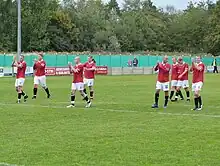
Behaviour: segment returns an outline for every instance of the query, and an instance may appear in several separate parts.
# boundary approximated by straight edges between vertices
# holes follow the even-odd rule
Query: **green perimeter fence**
[[[96,60],[97,66],[119,67],[126,67],[128,66],[128,62],[129,60],[133,60],[135,56],[139,61],[138,66],[141,67],[150,67],[154,66],[157,62],[162,60],[162,56],[154,56],[144,55],[146,56],[138,55],[134,56],[128,55],[93,55],[94,59]],[[70,61],[72,62],[75,56],[79,56],[77,55],[72,55],[52,54],[46,54],[44,58],[46,62],[48,67],[63,67],[67,66],[68,62]],[[0,67],[7,67],[11,66],[12,61],[13,57],[12,55],[0,55]],[[38,57],[35,55],[27,55],[29,54],[25,55],[25,61],[27,62],[28,66],[32,66],[33,64],[33,60]],[[202,58],[205,65],[209,66],[213,63],[213,58],[207,56]],[[88,61],[87,60],[88,55],[79,55],[81,59],[82,62]],[[187,63],[191,63],[191,57],[184,57],[184,61]],[[172,57],[169,57],[169,61],[171,64],[172,60]],[[220,58],[215,58],[217,59],[217,63],[220,62]]]

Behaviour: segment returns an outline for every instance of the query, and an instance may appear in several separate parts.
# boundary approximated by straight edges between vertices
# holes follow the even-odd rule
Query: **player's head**
[[[92,62],[93,58],[92,56],[88,56],[88,62]]]
[[[201,58],[202,57],[198,56],[196,58],[196,63],[200,63],[201,62]]]
[[[176,57],[173,57],[172,60],[173,64],[175,64],[177,62]]]
[[[183,64],[183,59],[181,55],[179,58],[178,56],[178,62],[179,64]]]
[[[95,59],[92,59],[93,63],[96,63]]]
[[[80,57],[78,55],[77,58],[76,56],[74,60],[75,64],[79,64],[80,62]]]
[[[44,53],[38,53],[38,60],[41,61],[42,60],[44,55],[42,54]]]
[[[24,61],[24,55],[22,55],[21,54],[20,59],[21,62]]]
[[[167,63],[168,61],[168,56],[164,56],[163,59],[163,63]]]

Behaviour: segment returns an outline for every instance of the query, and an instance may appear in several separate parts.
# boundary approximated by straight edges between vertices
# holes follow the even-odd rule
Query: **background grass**
[[[64,108],[69,104],[69,97],[72,77],[48,77],[48,85],[52,94],[52,99],[48,100],[43,90],[39,90],[38,98],[34,101],[30,99],[27,104],[15,104],[17,96],[14,90],[14,78],[1,78],[0,83],[0,152],[0,162],[29,166],[129,166],[164,165],[171,166],[182,165],[187,166],[202,165],[207,166],[220,165],[220,113],[219,96],[220,92],[219,85],[220,79],[218,75],[206,75],[206,80],[202,94],[204,102],[204,110],[201,112],[194,112],[189,110],[193,107],[193,102],[189,103],[182,101],[175,103],[170,103],[167,109],[162,108],[155,110],[150,109],[153,102],[155,87],[156,76],[152,75],[145,76],[100,76],[96,78],[95,93],[95,98],[92,109],[84,109],[85,104],[78,94],[76,98],[76,108],[68,109]],[[33,79],[28,77],[25,84],[25,90],[31,98]],[[164,96],[161,92],[160,99],[161,107],[163,104]]]

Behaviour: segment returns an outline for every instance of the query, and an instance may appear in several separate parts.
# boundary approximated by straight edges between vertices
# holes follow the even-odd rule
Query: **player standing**
[[[163,90],[165,93],[165,99],[164,108],[166,108],[168,103],[169,95],[169,74],[171,67],[170,63],[169,65],[168,62],[168,57],[166,56],[164,56],[163,61],[164,62],[160,63],[158,62],[155,68],[155,71],[158,71],[158,77],[156,85],[155,102],[152,106],[152,108],[158,108],[158,103],[160,90]]]
[[[175,92],[177,87],[178,77],[177,62],[176,58],[174,56],[172,59],[173,63],[172,65],[171,80],[171,86],[170,99],[172,102],[172,98]]]
[[[190,101],[189,83],[188,78],[188,74],[189,68],[188,64],[184,62],[182,57],[179,57],[178,60],[178,76],[177,91],[177,95],[180,95],[182,101],[183,99],[184,101],[184,98],[181,92],[181,88],[185,89],[186,94],[187,98],[187,101]],[[177,100],[177,98],[174,99]]]
[[[28,97],[24,91],[23,92],[23,87],[25,80],[25,74],[26,68],[27,66],[25,61],[24,60],[24,56],[22,55],[21,54],[19,62],[18,60],[17,62],[15,57],[12,64],[12,67],[17,67],[17,71],[15,84],[16,90],[18,94],[18,98],[17,103],[20,103],[21,99],[21,96],[24,96],[24,102],[26,102],[28,98]]]
[[[191,70],[193,72],[192,85],[192,90],[194,93],[194,98],[195,108],[191,110],[199,111],[202,110],[202,99],[200,93],[201,90],[204,82],[204,76],[205,66],[202,62],[200,57],[196,57],[196,60],[193,60]]]
[[[94,87],[93,89],[95,76],[96,64],[95,65],[94,60],[92,56],[89,56],[88,58],[88,62],[85,63],[84,66],[84,92],[85,93],[87,94],[86,89],[86,84],[89,88],[90,94],[90,100],[93,100],[94,94]]]
[[[71,63],[67,64],[69,65],[70,72],[73,73],[73,77],[74,77],[73,79],[71,91],[71,105],[67,106],[67,108],[70,108],[75,107],[75,95],[76,91],[79,91],[82,96],[87,103],[86,106],[86,108],[91,107],[91,102],[88,97],[86,93],[84,93],[84,89],[83,76],[84,64],[81,64],[80,62],[80,58],[78,57],[76,57],[74,61],[75,61],[75,66],[71,66],[73,65]]]
[[[38,89],[38,85],[40,85],[45,91],[47,95],[47,98],[50,98],[51,94],[50,96],[49,88],[47,86],[46,81],[46,77],[45,73],[46,63],[43,59],[43,53],[39,53],[38,56],[38,60],[35,60],[35,61],[33,68],[34,72],[35,70],[34,84],[33,95],[32,99],[36,99]]]

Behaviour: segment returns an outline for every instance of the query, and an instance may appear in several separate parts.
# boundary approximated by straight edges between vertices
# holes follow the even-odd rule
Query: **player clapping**
[[[158,62],[155,68],[155,71],[159,70],[158,71],[158,77],[156,85],[155,102],[152,106],[152,108],[158,108],[158,103],[160,90],[163,90],[165,93],[165,97],[164,108],[166,108],[168,103],[169,95],[169,74],[171,67],[170,63],[169,65],[168,62],[168,57],[166,56],[164,56],[163,61],[164,62],[160,63]]]
[[[204,75],[205,65],[201,62],[201,58],[200,57],[196,57],[196,59],[192,61],[192,65],[191,70],[193,72],[192,85],[192,90],[194,93],[194,98],[195,108],[191,110],[199,111],[202,110],[202,99],[200,93],[201,90],[203,85],[204,79]]]
[[[71,63],[67,64],[69,65],[70,72],[73,73],[73,77],[74,77],[73,79],[71,91],[71,105],[67,106],[67,108],[70,108],[75,107],[75,97],[76,91],[79,91],[82,96],[86,102],[86,108],[90,107],[91,106],[91,102],[88,97],[86,93],[84,93],[84,89],[83,76],[84,64],[82,64],[80,63],[80,59],[81,58],[77,57],[75,59],[75,66],[71,66],[73,65]]]
[[[84,93],[88,94],[87,93],[86,90],[86,86],[90,87],[89,88],[90,94],[90,100],[92,100],[94,96],[94,87],[93,89],[94,83],[95,73],[96,67],[96,63],[95,65],[94,60],[92,56],[89,56],[88,59],[88,63],[87,61],[84,65],[84,78],[85,76],[84,81]]]
[[[47,95],[47,98],[51,98],[49,97],[51,96],[48,88],[46,82],[46,77],[45,73],[46,63],[43,59],[43,53],[39,53],[38,56],[38,60],[35,60],[35,61],[33,68],[34,72],[35,70],[34,84],[33,95],[32,99],[36,99],[38,89],[38,85],[40,85],[45,91]]]
[[[175,101],[176,100],[172,100],[174,94],[177,88],[178,77],[177,62],[176,58],[174,57],[173,56],[172,61],[173,61],[171,75],[171,86],[170,99],[171,101]],[[176,94],[176,98],[178,98],[177,93]]]
[[[20,60],[18,61],[17,62],[15,57],[12,64],[12,67],[17,67],[17,71],[15,84],[16,90],[18,94],[17,104],[18,102],[19,104],[21,100],[21,96],[24,96],[24,102],[26,102],[28,98],[28,97],[24,91],[23,92],[23,87],[25,80],[25,76],[26,66],[27,66],[25,61],[24,60],[24,56],[22,56],[24,55],[20,56]]]
[[[182,101],[183,99],[184,101],[184,98],[181,92],[181,88],[185,89],[186,94],[187,98],[187,101],[190,101],[189,83],[188,78],[188,74],[189,68],[188,64],[184,62],[182,57],[179,57],[178,60],[178,67],[177,65],[178,71],[178,76],[177,91],[177,95],[180,95]],[[177,101],[177,98],[176,99]]]

